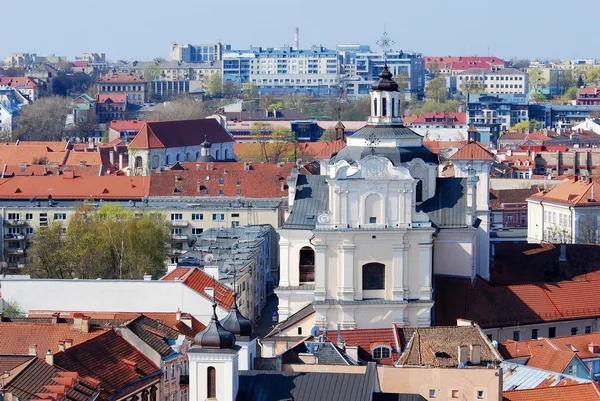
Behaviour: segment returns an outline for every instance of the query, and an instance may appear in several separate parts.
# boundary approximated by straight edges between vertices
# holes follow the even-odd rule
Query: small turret
[[[210,349],[225,349],[234,347],[236,340],[235,335],[230,331],[224,328],[219,321],[216,312],[217,303],[213,303],[213,315],[210,322],[204,331],[197,334],[194,339],[194,344],[203,348]]]

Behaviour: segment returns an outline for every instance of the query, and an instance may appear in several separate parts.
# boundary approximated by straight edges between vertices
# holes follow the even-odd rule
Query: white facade
[[[528,199],[528,241],[532,243],[550,242],[551,243],[597,243],[600,227],[598,221],[598,216],[600,216],[600,205],[596,205],[579,207],[543,199]]]
[[[190,313],[200,321],[205,323],[209,321],[212,315],[212,302],[209,294],[200,294],[180,281],[132,280],[76,280],[31,279],[27,280],[0,280],[1,287],[0,301],[15,301],[24,311],[37,310],[50,310],[102,312],[108,311],[115,312],[172,312],[180,310]],[[217,306],[217,315],[221,318],[225,317],[228,311]]]
[[[196,401],[212,400],[227,401],[235,401],[237,395],[239,383],[238,358],[237,345],[232,349],[205,349],[195,346],[188,351],[189,365],[189,401]],[[208,394],[209,388],[209,376],[214,373],[215,397]]]
[[[497,70],[492,70],[475,68],[463,71],[457,75],[457,89],[462,92],[471,82],[474,82],[473,86],[477,86],[486,93],[497,94],[525,94],[529,92],[528,77],[527,73],[512,68],[508,68]]]

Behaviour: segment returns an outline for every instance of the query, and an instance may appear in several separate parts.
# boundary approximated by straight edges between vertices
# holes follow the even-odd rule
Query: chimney
[[[357,345],[353,345],[351,346],[346,344],[345,346],[345,350],[346,354],[347,355],[355,361],[358,361],[358,347]]]
[[[47,350],[45,357],[45,360],[48,365],[53,366],[54,364],[54,357],[51,351],[52,350]]]
[[[31,356],[37,356],[37,345],[35,344],[31,344],[30,346],[29,344],[28,355]]]
[[[80,160],[80,166],[83,167],[87,167],[87,161],[82,160],[81,162]]]
[[[111,166],[114,166],[115,159],[114,158],[114,151],[110,150],[112,151],[109,151],[109,161]]]
[[[462,346],[458,346],[458,361],[459,365],[462,364],[463,366],[467,363],[468,359],[468,347],[464,345],[460,345]]]
[[[21,163],[20,161],[20,168],[25,168],[27,167],[27,163],[26,161],[22,161]]]
[[[64,343],[65,349],[68,349],[72,347],[73,345],[73,339],[68,339],[64,340]]]
[[[82,318],[81,331],[85,333],[89,333],[90,329],[90,317],[86,316],[85,316]]]
[[[58,345],[58,349],[60,353],[61,352],[65,350],[66,349],[65,346],[65,342],[63,341],[59,341]]]
[[[143,279],[145,281],[151,281],[152,279],[152,275],[150,274],[144,274]]]
[[[94,144],[92,140],[92,138],[89,138],[88,148],[91,149],[95,148],[94,147]]]
[[[294,50],[299,50],[299,28],[297,27],[295,27],[294,34]]]
[[[123,168],[123,155],[121,152],[119,155],[119,170],[122,170]]]
[[[213,298],[214,294],[214,288],[208,287],[206,287],[204,291],[205,291],[206,295],[211,298]]]
[[[285,191],[285,181],[281,181],[281,191]]]
[[[560,262],[567,262],[566,249],[566,244],[561,244],[560,249],[559,263]]]
[[[190,328],[192,328],[193,323],[192,322],[192,315],[188,313],[182,313],[181,316],[181,322],[183,323]]]
[[[182,314],[180,310],[178,309],[176,313],[176,321],[181,321],[181,316]]]
[[[74,313],[73,316],[73,328],[76,329],[81,329],[82,325],[82,321],[84,316],[82,313]]]
[[[470,348],[471,354],[471,362],[473,365],[477,365],[481,363],[481,345],[477,344],[471,344]]]
[[[60,313],[58,312],[56,312],[52,314],[52,318],[51,320],[52,324],[58,324],[59,319],[60,315]]]
[[[588,345],[588,351],[595,354],[600,353],[600,345],[595,343],[591,343],[589,344]]]

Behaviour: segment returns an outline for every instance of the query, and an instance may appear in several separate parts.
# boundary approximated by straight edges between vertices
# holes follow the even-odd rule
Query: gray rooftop
[[[592,380],[581,378],[575,376],[562,374],[515,363],[505,361],[500,364],[503,374],[503,378],[502,382],[504,391],[515,390],[520,390],[537,388],[540,384],[545,383],[546,386],[551,387],[565,385],[564,379],[568,379],[567,383],[577,382],[580,383],[590,383]]]
[[[323,401],[371,401],[374,389],[376,377],[376,369],[374,364],[370,364],[367,368],[365,374],[337,373],[305,372],[246,371],[239,371],[239,389],[236,401],[277,401],[281,400],[308,401],[318,400]]]
[[[310,230],[315,229],[318,215],[328,210],[328,186],[325,176],[311,176],[299,174],[297,177],[296,188],[296,192],[292,209],[290,214],[283,226],[284,229],[293,229]]]
[[[467,205],[466,198],[466,179],[458,178],[437,178],[436,185],[436,192],[433,198],[427,200],[417,207],[417,211],[421,211],[426,213],[434,225],[438,228],[452,228],[467,227],[466,220],[466,209]]]

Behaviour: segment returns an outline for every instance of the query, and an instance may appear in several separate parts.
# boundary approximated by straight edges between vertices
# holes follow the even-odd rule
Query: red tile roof
[[[392,364],[398,359],[400,355],[396,350],[395,330],[394,326],[389,328],[370,329],[340,330],[340,334],[344,342],[348,345],[359,347],[359,358],[366,361],[370,361],[373,360],[372,351],[374,344],[380,345],[384,344],[390,346],[392,349],[392,358],[386,361],[377,361],[382,364]],[[336,332],[330,332],[330,335],[337,335]]]
[[[543,200],[561,204],[577,206],[597,206],[600,201],[600,176],[591,176],[588,180],[578,179],[569,179],[544,192],[533,195],[530,199],[535,200]]]
[[[600,400],[600,389],[594,381],[593,383],[578,384],[541,388],[506,391],[503,392],[503,399],[506,401],[562,401],[585,400],[587,401]]]
[[[292,170],[291,166],[270,169],[264,168],[259,168],[255,170],[243,170],[243,163],[196,163],[200,166],[200,170],[167,170],[160,172],[153,171],[150,180],[149,196],[212,196],[263,198],[279,198],[286,197],[288,193],[288,188],[286,180]],[[207,171],[207,166],[215,166]]]
[[[536,187],[531,189],[512,189],[494,190],[490,190],[490,205],[491,209],[499,209],[503,208],[505,204],[523,204],[526,206],[527,202],[527,198],[539,192],[539,189]]]
[[[97,94],[96,99],[97,103],[101,104],[108,103],[113,103],[122,104],[127,103],[127,94],[125,93],[120,93],[108,94],[104,93],[106,94]]]
[[[142,83],[146,83],[146,81],[136,74],[131,72],[125,72],[119,71],[117,72],[112,72],[101,77],[99,81],[101,83],[129,83],[133,82]]]
[[[13,144],[8,144],[21,147],[26,146],[36,146],[45,147],[54,152],[66,151],[69,147],[70,143],[68,142],[52,141],[37,141],[19,140],[18,142]]]
[[[600,89],[599,87],[589,86],[587,87],[580,88],[578,94],[581,95],[591,95],[598,96],[600,93]]]
[[[110,122],[110,128],[120,132],[121,131],[138,131],[148,122],[145,120],[114,120]]]
[[[495,159],[494,155],[484,148],[482,145],[477,142],[469,142],[463,146],[454,154],[450,158],[450,160],[483,160],[494,161]]]
[[[97,380],[102,390],[103,398],[106,398],[118,390],[159,371],[159,368],[113,330],[109,331],[87,342],[70,348],[55,355],[54,360],[55,364],[66,370],[77,372],[85,379]]]
[[[148,122],[144,125],[136,136],[129,145],[130,148],[139,148],[143,149],[160,148],[166,148],[192,146],[197,146],[206,140],[212,144],[233,142],[233,138],[229,134],[215,119],[209,118],[208,119],[156,122]]]
[[[134,199],[141,198],[147,195],[149,184],[149,177],[134,177],[110,175],[106,176],[77,176],[68,179],[64,174],[59,176],[15,176],[0,183],[0,199],[28,199],[35,195],[39,199],[44,199],[51,195],[55,199]]]
[[[32,88],[36,88],[38,85],[33,78],[27,77],[14,77],[0,76],[0,85],[4,85],[13,87],[17,88],[22,87]]]
[[[101,156],[99,152],[83,152],[69,151],[68,155],[64,164],[69,165],[81,165],[82,162],[86,162],[87,165],[92,166],[90,165],[99,166],[102,164]]]
[[[60,323],[14,322],[7,322],[5,321],[0,323],[0,353],[7,354],[28,354],[29,346],[33,344],[37,345],[37,354],[39,358],[43,358],[47,350],[51,350],[53,354],[59,351],[59,342],[69,339],[73,340],[73,345],[79,344],[87,341],[105,333],[106,329],[90,328],[88,333],[81,330],[73,328],[73,324]]]
[[[593,352],[595,347],[590,347],[590,344],[600,348],[600,332],[570,336],[550,338],[541,340],[530,340],[517,342],[513,341],[507,341],[499,345],[499,350],[506,359],[521,357],[532,357],[541,344],[546,344],[546,349],[558,352],[568,352],[573,355],[576,354],[582,359],[600,358],[600,352]]]
[[[456,285],[439,292],[436,304],[440,304],[439,315],[436,314],[436,324],[442,324],[459,318],[463,318],[477,322],[483,328],[520,324],[529,324],[547,321],[569,320],[600,316],[600,293],[596,290],[600,282],[594,281],[564,281],[562,282],[514,285],[493,287],[475,288]],[[446,286],[450,284],[438,276],[435,283]]]
[[[183,283],[207,299],[212,300],[212,298],[206,291],[207,288],[214,288],[214,292],[216,301],[219,306],[226,310],[230,309],[233,302],[233,289],[226,286],[213,279],[214,278],[200,269],[196,268],[189,268],[189,274],[182,276],[179,275],[180,271],[176,274],[168,274],[160,279],[163,280],[174,280],[182,278]]]

